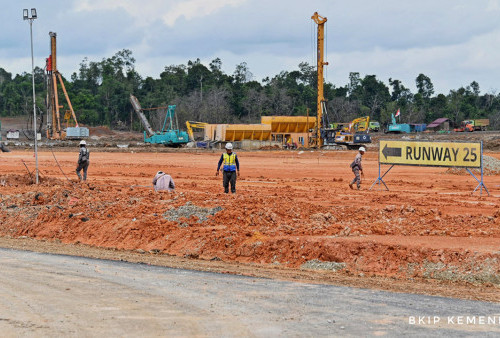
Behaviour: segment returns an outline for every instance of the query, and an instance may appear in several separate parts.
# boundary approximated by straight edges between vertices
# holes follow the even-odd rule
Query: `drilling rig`
[[[335,149],[356,148],[360,145],[366,143],[371,143],[371,138],[368,134],[368,129],[369,117],[364,117],[356,119],[349,124],[349,128],[345,131],[340,128],[329,128],[329,121],[326,106],[326,100],[324,96],[324,77],[323,73],[324,67],[329,63],[324,61],[325,24],[328,18],[322,16],[315,12],[311,18],[317,25],[317,118],[315,139],[317,148],[326,147],[334,147]]]
[[[327,18],[322,16],[315,12],[311,18],[318,26],[317,31],[317,120],[316,127],[317,127],[316,134],[316,145],[319,149],[323,145],[323,141],[321,131],[324,125],[323,120],[323,110],[326,110],[323,85],[324,83],[323,69],[325,65],[328,65],[328,62],[324,62],[324,28]]]
[[[47,138],[55,140],[70,139],[81,139],[89,136],[89,132],[88,128],[79,126],[77,119],[60,73],[57,68],[57,55],[56,40],[57,34],[54,32],[49,32],[50,40],[50,46],[51,54],[46,60],[46,77],[47,95],[46,99],[47,113]],[[63,117],[67,126],[61,126],[61,110],[64,106],[60,105],[58,87],[58,80],[64,94],[68,108],[65,112]]]

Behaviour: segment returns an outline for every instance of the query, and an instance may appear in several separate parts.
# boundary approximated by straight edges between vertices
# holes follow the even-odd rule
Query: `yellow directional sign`
[[[380,140],[379,159],[379,163],[384,164],[414,165],[423,166],[463,167],[474,168],[481,168],[481,163],[482,151],[481,142],[438,142],[416,141],[402,141]]]

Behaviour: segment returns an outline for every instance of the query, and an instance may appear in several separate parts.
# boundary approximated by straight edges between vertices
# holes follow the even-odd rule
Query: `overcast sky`
[[[216,57],[221,58],[224,72],[232,74],[237,64],[246,61],[256,80],[293,70],[303,61],[315,64],[315,25],[310,18],[315,11],[328,19],[326,26],[327,61],[331,64],[326,68],[327,81],[339,86],[347,85],[349,72],[359,72],[362,77],[372,73],[387,84],[389,78],[402,80],[405,86],[415,92],[415,79],[420,72],[430,77],[437,93],[447,94],[450,90],[469,85],[474,80],[478,82],[482,93],[500,91],[500,0],[427,0],[411,1],[389,0],[157,0],[72,0],[16,1],[0,0],[0,66],[13,74],[31,70],[29,23],[22,20],[22,9],[36,7],[39,17],[33,24],[35,65],[43,67],[49,53],[49,31],[56,31],[58,39],[58,69],[68,79],[86,56],[90,61],[99,61],[125,48],[132,50],[138,72],[143,76],[157,77],[167,65],[186,63],[197,58],[207,65]]]

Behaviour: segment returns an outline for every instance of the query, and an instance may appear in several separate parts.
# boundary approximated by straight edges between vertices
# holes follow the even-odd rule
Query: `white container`
[[[19,139],[19,130],[9,130],[6,135],[7,139]]]

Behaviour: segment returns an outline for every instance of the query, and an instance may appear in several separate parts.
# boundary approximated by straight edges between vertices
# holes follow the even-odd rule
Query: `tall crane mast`
[[[59,105],[58,88],[57,81],[59,80],[62,89],[67,103],[69,107],[70,116],[64,116],[67,121],[71,116],[75,122],[77,129],[78,125],[77,119],[60,73],[57,68],[57,55],[56,40],[57,34],[54,32],[49,32],[50,40],[50,45],[51,55],[46,60],[46,70],[47,92],[47,101],[46,99],[48,113],[47,122],[47,138],[52,139],[62,139],[66,138],[66,133],[61,128],[60,110],[63,106]]]
[[[315,12],[311,18],[317,25],[317,93],[317,126],[316,145],[319,149],[323,144],[321,134],[321,130],[323,126],[323,109],[325,100],[324,95],[324,90],[323,86],[324,82],[323,69],[325,65],[328,65],[328,62],[324,62],[324,28],[327,18],[322,16]]]

